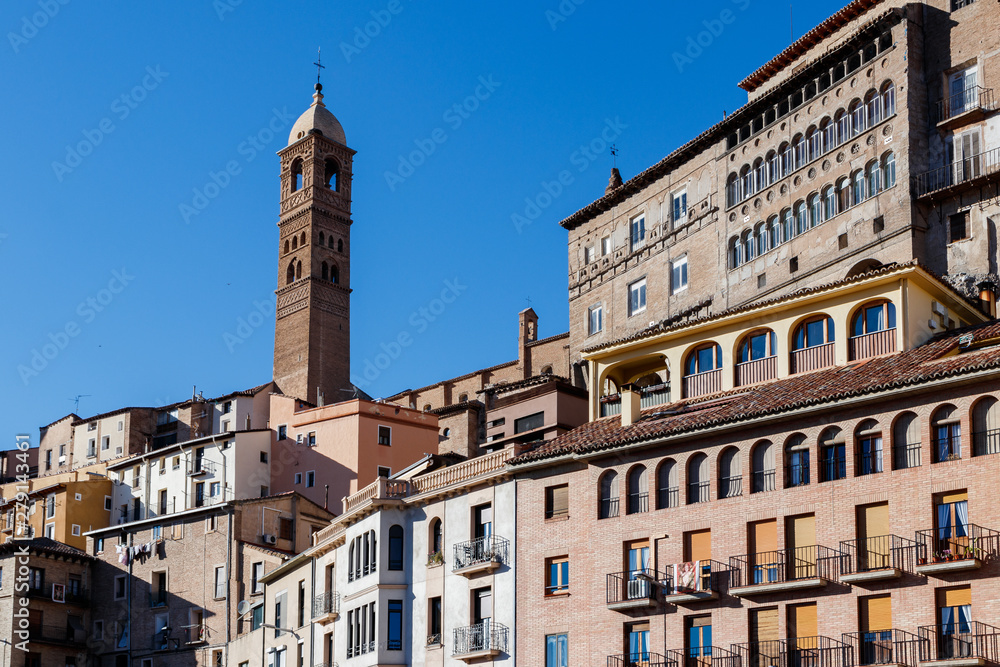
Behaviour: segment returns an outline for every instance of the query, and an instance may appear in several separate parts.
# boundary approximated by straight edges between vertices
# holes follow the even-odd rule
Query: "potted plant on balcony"
[[[436,551],[428,556],[428,566],[434,566],[443,565],[444,561],[443,555],[441,551]]]

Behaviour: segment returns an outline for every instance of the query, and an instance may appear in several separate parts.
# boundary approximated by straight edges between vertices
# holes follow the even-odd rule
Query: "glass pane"
[[[813,347],[824,343],[824,333],[823,328],[824,323],[821,319],[807,323],[805,326],[806,332],[806,345],[809,347]]]

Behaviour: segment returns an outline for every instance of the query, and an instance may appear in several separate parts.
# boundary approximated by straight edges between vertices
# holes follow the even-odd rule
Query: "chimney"
[[[986,280],[981,282],[977,285],[979,292],[980,309],[992,318],[995,318],[997,314],[996,307],[996,286],[992,281]]]
[[[622,186],[623,182],[619,171],[617,167],[613,167],[610,176],[608,184],[605,191],[606,196],[618,188]]]

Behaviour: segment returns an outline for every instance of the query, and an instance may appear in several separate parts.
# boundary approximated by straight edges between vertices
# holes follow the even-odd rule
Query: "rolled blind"
[[[554,516],[560,516],[568,513],[568,486],[564,485],[555,487],[551,489],[551,514]]]
[[[750,532],[751,550],[755,553],[763,553],[777,550],[777,519],[771,519],[769,520],[754,522],[750,524]]]
[[[889,510],[888,503],[881,503],[863,506],[859,508],[859,516],[858,537],[863,540],[870,538],[885,536],[890,534],[889,525]]]
[[[685,533],[685,543],[684,548],[686,561],[711,560],[711,530],[704,530]]]
[[[750,633],[751,641],[761,642],[764,641],[774,641],[779,639],[778,616],[778,608],[767,608],[765,609],[753,609],[750,613]]]
[[[952,607],[963,606],[972,604],[971,593],[971,587],[967,586],[945,589],[938,589],[938,607]]]
[[[860,598],[860,631],[865,632],[873,632],[892,629],[891,599],[889,595]]]
[[[819,636],[818,627],[817,607],[816,603],[789,605],[789,635],[796,638],[811,637]]]

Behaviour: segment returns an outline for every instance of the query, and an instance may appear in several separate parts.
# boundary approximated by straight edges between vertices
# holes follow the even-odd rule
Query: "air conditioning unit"
[[[649,582],[637,579],[628,580],[628,599],[632,600],[649,598],[650,585]]]
[[[64,465],[66,461],[66,457],[67,456],[63,455],[58,457],[58,461],[59,465]]]
[[[263,534],[262,537],[264,543],[270,545],[275,545],[277,541],[277,536],[269,534]]]

